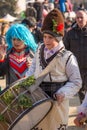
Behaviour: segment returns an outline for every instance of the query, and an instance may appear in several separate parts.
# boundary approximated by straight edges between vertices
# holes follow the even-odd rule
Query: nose
[[[49,38],[47,37],[45,37],[45,42],[48,42],[49,40]]]
[[[78,20],[82,20],[84,18],[80,17],[77,17]]]
[[[18,41],[18,39],[14,38],[11,40],[15,43],[19,42]]]

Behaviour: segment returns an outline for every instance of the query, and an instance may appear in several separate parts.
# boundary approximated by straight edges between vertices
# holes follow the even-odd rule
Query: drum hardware
[[[29,86],[25,85],[25,82],[30,79],[26,78],[24,78],[15,82],[12,85],[12,86],[6,89],[1,93],[0,98],[0,130],[20,130],[18,129],[25,130],[30,130],[34,128],[38,123],[42,121],[49,112],[51,109],[53,105],[53,101],[46,93],[42,91],[42,89],[38,87],[40,83],[41,83],[44,78],[42,76],[41,79],[39,78],[33,82],[31,83],[35,83]]]

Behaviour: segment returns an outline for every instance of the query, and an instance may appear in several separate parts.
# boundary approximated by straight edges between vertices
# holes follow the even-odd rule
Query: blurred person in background
[[[73,11],[73,6],[70,0],[65,0],[66,12],[70,12]]]
[[[35,0],[34,4],[33,5],[37,12],[37,16],[36,21],[38,22],[42,19],[43,7],[43,2],[40,1],[42,0]]]
[[[34,38],[36,43],[38,44],[42,42],[42,35],[41,30],[37,25],[36,19],[33,17],[29,17],[27,18],[21,21],[23,22],[20,23],[24,24],[27,28],[28,27],[32,34]]]
[[[84,98],[85,94],[85,93],[87,90],[87,61],[86,63],[87,59],[87,13],[86,9],[82,8],[79,8],[76,13],[76,21],[75,25],[73,25],[72,29],[66,33],[66,35],[64,37],[64,42],[66,49],[67,49],[73,52],[77,59],[79,66],[80,70],[83,83],[82,89],[79,92],[79,96],[81,103]]]
[[[68,17],[66,18],[65,19],[65,35],[71,28],[72,30],[72,25],[73,21],[72,18]]]
[[[43,5],[43,9],[45,9],[48,13],[49,11],[49,1],[48,0],[44,0]]]
[[[54,10],[54,1],[56,0],[49,0],[49,6],[50,12],[53,8]]]
[[[54,8],[56,8],[60,10],[60,7],[59,0],[54,0]]]
[[[10,23],[2,23],[1,28],[0,43],[0,45],[2,45],[6,44],[6,42],[5,35],[9,28],[10,27]],[[5,77],[5,76],[1,76],[3,80]]]
[[[25,12],[25,16],[27,17],[32,16],[30,17],[35,17],[36,20],[37,18],[37,12],[33,5],[35,3],[28,3],[28,5]]]
[[[59,0],[60,7],[60,11],[64,14],[65,10],[66,12],[65,0]]]

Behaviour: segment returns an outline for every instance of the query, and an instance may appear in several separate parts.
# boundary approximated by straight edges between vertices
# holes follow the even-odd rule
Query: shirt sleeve
[[[25,75],[26,75],[26,77],[33,75],[34,75],[34,74],[36,67],[36,58],[34,57],[31,65]]]
[[[71,98],[79,91],[82,86],[82,81],[79,69],[77,61],[74,55],[71,55],[68,62],[67,61],[66,68],[66,72],[68,79],[67,83],[61,88],[56,92],[59,93],[64,93],[65,94],[65,98]]]

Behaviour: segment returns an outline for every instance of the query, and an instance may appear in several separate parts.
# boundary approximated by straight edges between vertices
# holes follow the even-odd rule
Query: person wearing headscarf
[[[25,77],[25,74],[31,64],[31,61],[37,49],[37,44],[35,42],[31,33],[27,27],[26,27],[22,24],[13,24],[8,30],[6,34],[6,43],[5,45],[1,45],[0,48],[0,76],[5,75],[6,75],[6,86],[10,86],[12,83],[21,78]]]
[[[78,64],[76,58],[73,54],[72,52],[66,50],[63,43],[64,29],[64,19],[62,14],[58,9],[54,9],[48,13],[44,20],[41,30],[43,34],[43,44],[40,45],[38,49],[32,62],[32,64],[26,74],[27,77],[33,75],[35,76],[35,79],[42,77],[43,77],[43,80],[39,86],[47,95],[53,99],[53,106],[51,110],[46,116],[34,129],[51,130],[65,130],[67,129],[69,110],[69,99],[75,95],[80,89],[82,84],[82,82],[79,70]],[[41,110],[40,111],[42,114]]]

